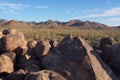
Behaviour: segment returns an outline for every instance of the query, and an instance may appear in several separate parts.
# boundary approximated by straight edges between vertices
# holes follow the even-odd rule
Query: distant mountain
[[[120,28],[120,26],[116,26],[119,28]]]
[[[29,22],[21,21],[13,20],[7,21],[9,20],[0,19],[0,27],[47,27],[45,26],[49,27],[53,27],[51,26],[55,27],[59,26],[63,27],[62,26],[74,27],[77,27],[85,29],[101,29],[108,28],[108,26],[107,25],[96,22],[85,21],[79,20],[71,20],[67,22],[63,22],[50,20],[43,22],[38,22],[32,21],[34,22]]]
[[[71,20],[68,22],[64,23],[65,25],[70,26],[83,26],[83,21],[79,20]]]
[[[35,25],[35,24],[31,22],[27,22],[14,20],[10,20],[10,21],[3,22],[5,23],[3,24],[0,22],[1,25],[0,26],[3,27],[8,27],[12,28],[21,27],[29,27],[30,25],[30,27]]]
[[[0,19],[0,26],[2,26],[8,22],[8,20],[2,19]]]
[[[95,29],[100,28],[107,28],[108,26],[107,25],[96,22],[84,21],[84,22],[80,20],[72,20],[68,22],[64,25],[71,26],[75,26],[73,27],[77,26],[75,27],[88,28],[97,28]]]
[[[46,26],[56,26],[61,25],[61,22],[57,21],[49,20],[48,21],[42,22],[37,23],[37,25]]]

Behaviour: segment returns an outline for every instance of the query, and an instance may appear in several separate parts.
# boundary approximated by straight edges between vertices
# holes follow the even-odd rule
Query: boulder
[[[38,41],[35,47],[35,54],[36,58],[40,60],[42,56],[48,55],[47,54],[49,51],[51,47],[49,43],[50,42],[44,41],[40,41],[39,43]]]
[[[116,40],[115,42],[114,38],[110,37],[105,37],[101,39],[100,42],[100,47],[103,47],[105,45],[112,45],[116,44]]]
[[[0,30],[0,38],[4,36]]]
[[[75,80],[74,76],[73,72],[74,74],[73,68],[72,70],[71,66],[67,65],[65,62],[63,57],[61,53],[57,48],[53,48],[46,56],[42,57],[42,62],[44,69],[49,70],[51,70],[57,72],[63,76],[68,80]]]
[[[34,53],[35,55],[35,50],[34,49],[37,43],[36,41],[30,41],[29,43],[28,41],[27,48],[28,46],[27,54],[32,58],[36,57],[35,56]]]
[[[14,34],[12,33],[12,34],[8,34],[2,37],[0,41],[1,44],[0,44],[0,49],[3,50],[4,52],[13,52],[14,51],[20,52],[20,53],[25,54],[26,51],[27,51],[27,42],[25,40],[23,35],[23,33],[20,32],[14,33]],[[21,50],[19,51],[19,50]],[[18,50],[18,51],[17,50]]]
[[[0,58],[0,73],[10,73],[14,71],[13,64],[12,60],[10,59],[11,58],[5,55],[1,55]]]
[[[30,48],[35,48],[35,47],[37,43],[37,41],[30,41],[29,43],[28,41],[27,47]]]
[[[38,61],[31,59],[28,60],[22,64],[21,63],[21,68],[25,70],[25,71],[32,72],[36,72],[41,70],[41,65]]]
[[[22,64],[25,64],[28,60],[26,56],[25,55],[17,54],[16,57],[16,64],[14,65],[15,67],[14,68],[15,70],[24,69],[24,65]]]
[[[16,61],[16,53],[12,52],[5,52],[7,53],[2,53],[2,55],[5,55],[9,57],[12,61],[14,64]]]
[[[24,80],[25,76],[27,72],[21,69],[19,70],[14,72],[7,76],[4,80]]]
[[[106,64],[111,68],[116,75],[116,76],[120,76],[120,66],[119,68],[120,64],[120,44],[115,44],[117,45],[105,45],[101,48],[102,52],[101,57]]]
[[[94,72],[95,78],[97,80],[117,80],[116,76],[115,75],[112,71],[102,60],[98,55],[96,52],[96,51],[93,50],[85,41],[81,39],[81,41],[83,45],[86,49],[87,53],[91,63],[92,68]],[[97,65],[96,66],[96,64],[97,64]]]
[[[30,73],[28,73],[25,78],[24,80],[68,80],[64,78],[64,77],[57,73],[53,71],[47,70],[41,70],[43,71],[36,72],[32,73],[34,72]]]
[[[16,34],[17,32],[17,30],[15,29],[8,28],[10,29],[6,29],[2,31],[2,34],[5,35],[12,34]]]
[[[92,49],[93,48],[89,46],[87,42],[82,39],[78,37],[74,37],[70,35],[68,36],[67,36],[59,43],[58,48],[61,51],[64,58],[67,64],[69,65],[73,68],[75,72],[74,71],[75,77],[76,79],[74,80],[117,80],[115,75],[114,75],[112,71],[101,59],[98,55],[97,52],[96,52]]]

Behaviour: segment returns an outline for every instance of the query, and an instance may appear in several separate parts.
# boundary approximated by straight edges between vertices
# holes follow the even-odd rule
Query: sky
[[[111,26],[120,26],[120,0],[0,0],[0,19],[5,19],[10,20],[15,19],[13,20],[28,21],[34,21],[38,22],[50,20],[57,20],[63,22],[64,22],[75,19],[86,21],[87,20],[93,22],[98,22]]]

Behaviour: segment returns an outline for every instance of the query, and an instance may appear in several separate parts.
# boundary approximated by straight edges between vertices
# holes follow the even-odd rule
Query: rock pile
[[[102,39],[100,43],[101,47],[101,55],[99,56],[97,51],[90,47],[86,41],[78,37],[74,37],[70,35],[67,36],[58,44],[56,40],[54,40],[54,39],[49,42],[45,41],[38,41],[40,42],[33,41],[27,42],[24,38],[24,37],[23,33],[19,32],[14,29],[7,29],[2,32],[2,35],[0,39],[0,77],[4,80],[119,80],[120,74],[120,58],[119,54],[120,50],[120,46],[116,44],[114,40],[112,39],[108,39],[106,40]],[[109,40],[109,42],[105,41]]]
[[[113,38],[111,40],[111,38],[102,38],[100,43],[101,45],[101,51],[102,51],[101,55],[100,55],[102,59],[113,71],[116,75],[117,76],[119,77],[120,75],[120,44],[117,44]],[[107,42],[104,42],[106,44],[101,44],[103,43],[104,39],[106,39]],[[109,41],[109,45],[108,43]]]

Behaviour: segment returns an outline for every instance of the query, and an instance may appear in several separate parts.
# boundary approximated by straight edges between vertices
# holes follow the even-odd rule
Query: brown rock
[[[97,54],[84,40],[80,39],[83,45],[86,49],[87,53],[91,63],[92,68],[94,72],[96,80],[117,80],[116,76],[114,74],[111,69],[107,66]],[[96,66],[96,64],[97,64],[97,65]]]
[[[38,42],[35,47],[35,55],[37,59],[41,59],[41,55],[42,56],[48,55],[47,54],[49,51],[51,47],[49,43],[50,42],[44,41],[40,41],[42,42]]]
[[[36,72],[41,70],[41,66],[39,62],[35,60],[29,59],[31,60],[28,60],[21,65],[21,66],[25,71],[32,72]]]
[[[34,58],[35,57],[34,53],[35,55],[35,50],[34,49],[37,43],[36,41],[30,41],[30,43],[29,41],[27,45],[28,49],[27,51],[28,55],[30,55],[31,58]]]
[[[75,80],[73,73],[74,73],[73,69],[68,65],[66,64],[63,57],[61,53],[57,48],[53,48],[46,56],[42,57],[42,62],[44,69],[48,70],[52,70],[56,72],[57,72],[63,76],[68,80]]]
[[[27,51],[27,47],[25,46],[27,46],[27,42],[26,42],[22,33],[20,32],[18,32],[14,34],[9,34],[5,36],[2,37],[0,41],[1,41],[1,45],[0,48],[4,51],[12,52],[13,51],[17,49],[20,49],[22,53],[25,53]]]
[[[24,70],[20,69],[20,70],[14,72],[9,75],[4,79],[6,80],[24,80],[26,73]]]
[[[16,55],[14,52],[5,52],[7,53],[2,53],[2,55],[5,55],[9,57],[12,61],[13,62],[15,63]]]
[[[13,63],[9,57],[5,55],[1,55],[0,58],[0,73],[4,72],[9,73],[13,72],[14,71],[13,64]]]
[[[35,47],[37,43],[37,41],[30,41],[30,43],[29,41],[27,45],[28,47],[29,48],[35,48]]]
[[[116,80],[116,78],[112,71],[110,69],[100,58],[97,54],[85,41],[80,38],[76,37],[68,36],[66,37],[62,40],[58,46],[58,49],[61,51],[64,58],[67,63],[68,64],[74,69],[75,73],[75,77],[76,79],[74,80]]]
[[[4,36],[1,31],[0,34],[0,38]]]
[[[103,47],[105,45],[112,45],[116,44],[115,40],[111,37],[105,37],[107,38],[102,38],[100,41],[100,46]]]
[[[94,78],[92,70],[90,65],[89,64],[90,62],[88,56],[87,58],[87,54],[85,48],[83,48],[82,43],[78,38],[75,38],[70,35],[68,36],[67,36],[62,40],[58,46],[58,49],[61,51],[64,58],[67,64],[71,66],[74,70],[75,78],[75,80],[94,80]]]
[[[17,32],[17,30],[15,29],[6,29],[4,30],[3,30],[2,34],[5,35],[12,34],[16,34]]]
[[[59,74],[53,71],[47,70],[43,70],[38,72],[32,73],[27,74],[24,80],[68,80],[66,79]]]
[[[120,66],[119,68],[120,64],[120,45],[118,44],[114,45],[109,46],[111,45],[106,45],[101,48],[102,52],[101,57],[106,64],[109,65],[109,66],[117,76],[120,76]]]

